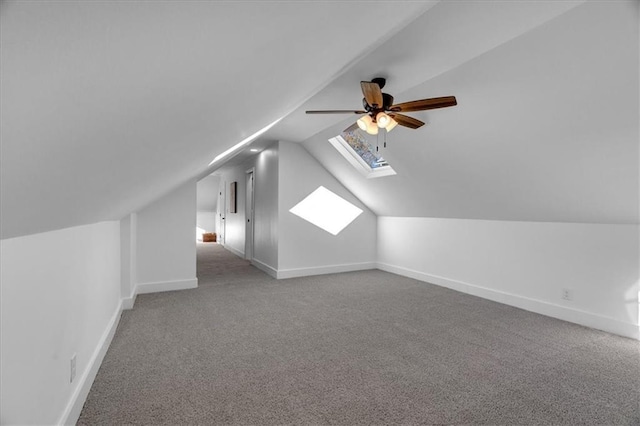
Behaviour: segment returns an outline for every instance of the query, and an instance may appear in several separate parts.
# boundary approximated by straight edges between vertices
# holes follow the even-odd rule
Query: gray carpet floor
[[[79,424],[252,424],[345,424],[640,424],[640,342],[575,325],[378,270],[280,280],[268,276],[214,243],[198,246],[198,289],[138,296],[134,309],[125,312],[79,419]]]

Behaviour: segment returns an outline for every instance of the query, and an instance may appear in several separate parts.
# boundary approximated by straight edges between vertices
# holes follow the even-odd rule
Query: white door
[[[255,218],[254,209],[254,169],[252,169],[247,171],[246,176],[246,194],[245,223],[246,227],[245,236],[245,258],[251,260],[253,259],[254,229],[254,216]]]
[[[226,182],[221,180],[221,184],[219,194],[219,200],[218,204],[219,208],[220,228],[218,238],[218,242],[224,245],[225,241],[226,227],[225,221],[226,217]]]

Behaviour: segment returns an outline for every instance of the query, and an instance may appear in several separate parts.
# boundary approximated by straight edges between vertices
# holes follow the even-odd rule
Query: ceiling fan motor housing
[[[383,99],[383,110],[389,110],[389,108],[393,105],[394,99],[394,97],[393,96],[386,93],[382,93]]]
[[[379,112],[389,111],[387,110],[393,105],[394,97],[387,93],[382,93],[383,101],[383,106],[375,108],[368,104],[365,97],[362,101],[365,111],[372,117],[374,122],[376,122],[376,117]]]

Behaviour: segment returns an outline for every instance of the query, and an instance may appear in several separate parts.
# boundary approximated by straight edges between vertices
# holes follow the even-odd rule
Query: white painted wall
[[[171,289],[195,287],[196,283],[196,244],[194,237],[196,222],[196,181],[190,181],[159,200],[146,207],[137,213],[137,288],[138,293],[153,289],[159,290],[167,286]]]
[[[250,163],[243,163],[243,164],[230,168],[226,170],[220,183],[226,187],[221,189],[226,197],[226,202],[224,207],[225,229],[224,243],[225,247],[240,256],[244,258],[245,239],[245,171]],[[236,203],[237,208],[236,213],[230,213],[230,187],[232,182],[237,182]]]
[[[220,177],[215,175],[209,175],[197,182],[197,200],[196,207],[197,211],[214,211],[217,209],[218,191]]]
[[[216,232],[216,211],[198,211],[196,214],[196,226],[205,232]],[[198,239],[202,240],[202,235],[198,233]]]
[[[278,144],[274,144],[255,156],[253,165],[255,169],[254,182],[254,250],[253,254],[254,262],[258,264],[263,268],[271,268],[271,272],[278,268],[278,244],[279,237],[278,210],[279,188],[278,177],[280,162],[278,151]]]
[[[120,220],[120,235],[121,297],[124,300],[125,308],[130,309],[133,305],[135,294],[135,288],[137,281],[137,214],[132,213]]]
[[[230,182],[238,181],[237,200],[238,214],[229,213],[227,202],[225,247],[240,256],[244,256],[246,223],[246,171],[255,166],[255,199],[254,264],[274,276],[281,278],[351,270],[375,268],[376,216],[333,177],[299,144],[288,142],[278,142],[241,164],[221,170],[221,185],[226,185],[227,201]],[[334,192],[365,211],[336,237],[288,212],[291,208],[321,185]]]
[[[1,332],[1,361],[0,424],[54,424],[67,420],[74,423],[82,406],[72,408],[74,400],[84,401],[89,388],[81,385],[86,382],[90,386],[104,354],[100,350],[120,316],[120,259],[119,222],[111,221],[3,240],[0,244]],[[70,357],[77,353],[77,372],[74,382],[70,383]]]
[[[278,276],[283,278],[297,276],[362,269],[371,269],[375,267],[376,251],[376,216],[338,181],[300,144],[288,142],[279,142],[279,229],[278,252]],[[323,186],[363,210],[362,214],[336,236],[327,232],[288,211],[317,188]]]
[[[639,225],[554,223],[424,218],[378,217],[378,260],[379,268],[419,279],[585,325],[632,337],[638,338],[639,249],[638,245]],[[573,301],[562,300],[562,288],[570,289]]]

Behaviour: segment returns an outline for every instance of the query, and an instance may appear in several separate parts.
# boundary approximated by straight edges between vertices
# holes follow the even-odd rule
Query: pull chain
[[[387,146],[386,141],[387,131],[388,130],[384,129],[384,148],[388,147]]]
[[[378,152],[379,148],[379,131],[376,135],[376,152]]]

